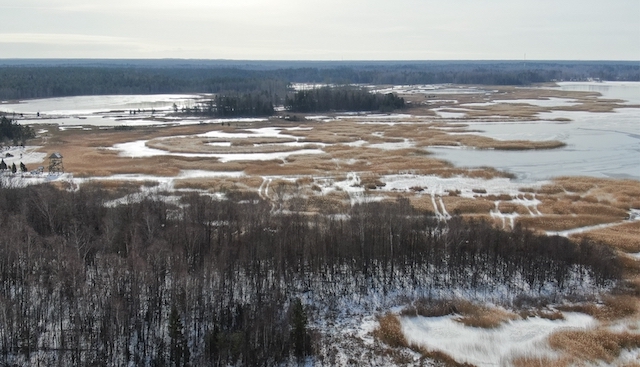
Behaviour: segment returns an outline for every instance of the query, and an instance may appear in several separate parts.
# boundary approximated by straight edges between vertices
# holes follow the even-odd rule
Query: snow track
[[[506,221],[509,220],[509,225],[511,229],[513,229],[515,225],[515,219],[520,215],[517,213],[502,213],[499,208],[500,200],[496,201],[495,202],[495,209],[490,211],[490,216],[493,218],[497,218],[501,220],[502,222],[502,228],[506,228]]]
[[[442,193],[444,191],[440,185],[438,188],[431,191],[431,199],[435,214],[438,219],[443,220],[447,220],[451,218],[451,215],[447,212],[446,208],[442,199]],[[437,202],[436,200],[437,197]]]

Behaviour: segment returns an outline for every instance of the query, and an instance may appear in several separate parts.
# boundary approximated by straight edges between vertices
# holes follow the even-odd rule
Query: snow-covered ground
[[[89,115],[114,111],[124,111],[128,114],[130,110],[147,110],[154,109],[159,112],[171,110],[174,103],[177,105],[193,105],[200,95],[175,94],[156,94],[154,95],[115,95],[60,97],[54,98],[24,100],[17,103],[12,103],[2,104],[2,110],[11,113],[35,114],[40,113],[41,117],[58,115],[67,116],[78,116]]]
[[[549,97],[551,98],[537,99],[525,99],[503,100],[495,100],[486,102],[466,103],[461,106],[468,107],[472,107],[474,106],[479,107],[486,106],[490,106],[503,103],[506,104],[527,104],[542,107],[562,107],[575,106],[581,103],[573,99],[565,98]]]
[[[595,324],[594,319],[588,315],[576,313],[564,313],[565,320],[551,320],[535,317],[519,320],[510,321],[494,329],[485,329],[466,326],[459,322],[455,321],[456,316],[431,317],[402,317],[401,321],[404,333],[410,343],[423,345],[429,349],[442,351],[454,357],[457,361],[471,363],[479,367],[504,366],[507,361],[514,357],[521,356],[530,356],[551,357],[555,355],[546,342],[546,338],[555,331],[570,329],[585,329]]]

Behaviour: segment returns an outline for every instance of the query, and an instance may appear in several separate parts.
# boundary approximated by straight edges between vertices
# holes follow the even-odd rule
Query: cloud
[[[44,33],[0,33],[0,43],[44,44],[71,45],[101,44],[104,45],[136,45],[139,43],[130,38],[80,34],[66,34]]]

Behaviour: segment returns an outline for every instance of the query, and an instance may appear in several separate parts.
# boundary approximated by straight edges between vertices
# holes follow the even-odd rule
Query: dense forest
[[[192,107],[188,106],[180,107],[174,104],[174,112],[190,115],[213,117],[242,117],[265,116],[270,116],[274,114],[274,103],[278,103],[277,96],[270,95],[266,90],[259,93],[218,94],[214,98],[205,100],[198,103]]]
[[[323,337],[311,335],[314,324],[350,302],[373,308],[371,299],[434,298],[454,292],[467,292],[485,300],[508,303],[529,297],[556,302],[568,296],[575,300],[611,286],[621,277],[619,260],[609,247],[590,242],[574,243],[565,238],[540,236],[519,227],[504,232],[483,221],[468,221],[455,217],[444,223],[430,213],[415,210],[406,199],[356,205],[343,216],[274,211],[271,204],[252,193],[228,192],[224,201],[200,194],[184,194],[177,202],[157,193],[122,201],[112,192],[88,184],[72,192],[45,185],[22,188],[0,187],[0,213],[3,219],[0,243],[0,366],[91,366],[225,366],[229,365],[266,366],[316,353]]]
[[[82,95],[178,93],[252,93],[267,91],[272,95],[284,96],[287,91],[287,84],[295,82],[345,84],[438,84],[445,83],[499,85],[526,85],[534,83],[565,80],[586,80],[590,79],[640,81],[640,67],[637,62],[551,61],[365,61],[354,62],[273,61],[178,60],[0,60],[0,99],[4,100]]]
[[[300,112],[304,113],[313,112],[346,111],[377,111],[388,112],[405,107],[405,100],[392,93],[385,94],[375,93],[371,93],[365,89],[350,87],[323,87],[295,92],[291,97],[287,96],[284,102],[285,109],[292,112]]]
[[[388,112],[405,107],[405,100],[392,93],[384,94],[370,92],[366,89],[346,86],[329,86],[307,90],[298,91],[286,96],[283,103],[286,111],[306,113],[314,112],[349,111],[375,111]],[[174,112],[190,115],[213,117],[237,117],[270,116],[275,113],[274,104],[281,102],[265,91],[259,93],[218,94],[214,98],[202,101],[192,107],[188,106],[180,107],[174,104]]]
[[[29,126],[21,125],[10,119],[4,116],[0,116],[0,146],[8,143],[13,145],[24,144],[27,140],[35,137],[35,133],[33,129]]]

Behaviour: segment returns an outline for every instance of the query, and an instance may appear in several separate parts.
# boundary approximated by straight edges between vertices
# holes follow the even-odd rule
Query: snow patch
[[[477,366],[497,366],[502,365],[511,358],[518,356],[553,356],[553,352],[546,342],[546,338],[554,332],[561,329],[585,329],[594,325],[595,321],[591,316],[578,313],[564,313],[565,320],[550,320],[536,317],[508,322],[495,329],[485,329],[469,327],[455,321],[455,316],[433,317],[402,317],[401,322],[404,333],[409,343],[423,345],[428,348],[442,351],[448,354],[458,361],[471,363]]]

